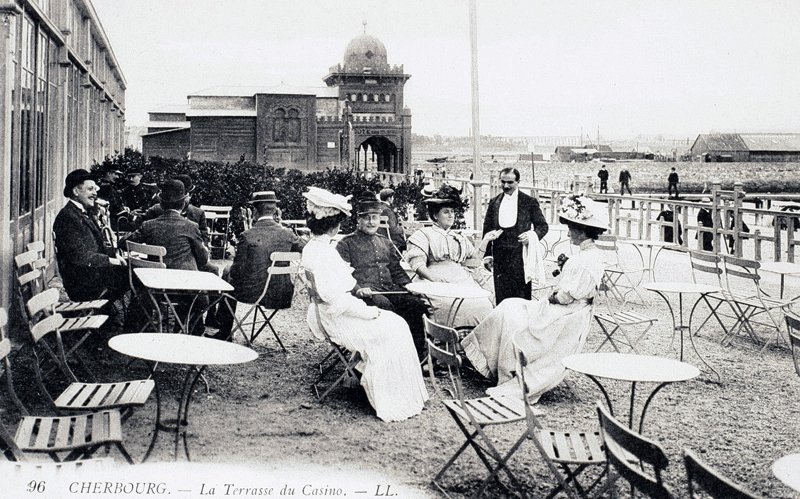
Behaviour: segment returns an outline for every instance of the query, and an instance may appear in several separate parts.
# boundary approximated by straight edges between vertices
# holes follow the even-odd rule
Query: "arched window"
[[[286,114],[285,109],[279,108],[274,111],[273,128],[273,142],[286,142]]]
[[[379,102],[379,96],[378,94],[374,94],[373,97],[374,102]]]
[[[363,94],[362,97],[363,102],[367,102],[368,100],[368,96],[369,98],[368,94]]]
[[[355,94],[351,94],[349,97],[351,101],[351,102],[355,102],[357,99],[357,95]]]
[[[384,94],[385,102],[390,102],[391,100],[391,94]]]

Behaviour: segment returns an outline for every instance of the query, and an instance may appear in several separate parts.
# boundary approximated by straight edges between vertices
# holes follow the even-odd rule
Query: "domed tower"
[[[365,32],[349,42],[345,50],[343,64],[333,65],[324,80],[329,87],[338,87],[338,99],[342,105],[344,126],[341,130],[341,142],[342,164],[360,170],[366,169],[370,159],[374,156],[377,170],[394,173],[408,173],[410,169],[411,147],[411,110],[404,107],[403,88],[410,75],[404,73],[403,65],[393,66],[388,63],[386,47],[379,39]],[[368,149],[372,151],[372,155],[367,157]]]

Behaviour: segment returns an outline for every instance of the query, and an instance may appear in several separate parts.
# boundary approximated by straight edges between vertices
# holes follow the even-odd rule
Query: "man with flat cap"
[[[120,193],[124,205],[130,212],[144,212],[153,204],[155,193],[151,186],[142,183],[143,174],[142,170],[137,167],[132,167],[126,172],[127,185]]]
[[[117,231],[117,218],[124,211],[124,207],[120,193],[118,182],[124,173],[116,166],[112,165],[104,169],[103,175],[97,182],[99,188],[98,193],[98,197],[108,202],[108,213],[112,228]]]
[[[277,208],[278,200],[274,191],[253,192],[250,202],[255,210],[254,216],[256,220],[251,228],[240,235],[233,263],[223,274],[223,278],[234,286],[233,297],[246,303],[253,303],[261,296],[268,277],[268,269],[271,263],[270,255],[274,252],[300,252],[306,243],[291,230],[280,225],[274,218]],[[290,308],[294,289],[290,276],[275,274],[265,295],[260,303],[267,309],[274,310]],[[217,306],[216,321],[220,331],[213,337],[226,340],[231,334],[233,319],[227,307],[222,303]],[[237,302],[230,302],[231,309],[235,310]]]
[[[353,291],[354,295],[370,305],[397,313],[408,323],[418,353],[421,357],[425,351],[425,335],[422,317],[427,311],[427,307],[418,296],[405,293],[405,285],[412,281],[400,265],[399,257],[387,236],[377,233],[383,208],[372,192],[365,192],[359,196],[356,203],[357,217],[357,231],[342,238],[335,247],[344,260],[354,268],[353,275],[358,285]]]
[[[68,198],[68,202],[56,216],[53,227],[59,272],[65,289],[70,299],[74,301],[84,301],[96,299],[102,295],[111,302],[121,297],[127,288],[127,272],[124,266],[124,261],[116,256],[114,248],[106,244],[100,228],[94,218],[98,187],[95,176],[82,168],[69,173],[65,178],[64,196]]]
[[[163,260],[168,269],[199,270],[207,265],[209,258],[209,253],[203,242],[198,225],[181,215],[187,200],[184,184],[180,180],[170,179],[163,183],[158,198],[164,212],[158,218],[144,222],[140,228],[122,239],[120,243],[123,248],[126,241],[130,241],[163,247],[167,250]],[[185,316],[191,304],[191,298],[179,300],[178,313]],[[204,332],[203,321],[193,317],[195,324],[191,334],[200,335]],[[201,295],[195,309],[204,309],[207,304],[207,297]]]
[[[483,227],[484,236],[491,231],[502,229],[502,236],[489,242],[486,254],[493,256],[493,272],[496,304],[499,305],[505,298],[516,297],[530,300],[532,291],[530,282],[526,282],[523,257],[524,247],[528,246],[531,231],[535,232],[540,240],[548,233],[549,227],[536,199],[519,191],[520,174],[516,168],[509,167],[501,170],[499,179],[503,192],[491,200],[488,205]]]

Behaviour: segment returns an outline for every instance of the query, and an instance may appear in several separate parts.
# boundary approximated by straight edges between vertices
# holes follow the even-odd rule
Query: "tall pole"
[[[477,41],[477,15],[476,0],[469,0],[470,29],[471,69],[472,107],[473,162],[473,208],[474,222],[473,226],[475,230],[480,230],[482,225],[481,214],[481,205],[482,199],[480,195],[479,175],[481,170],[480,165],[481,158],[480,153],[479,97],[478,76]]]

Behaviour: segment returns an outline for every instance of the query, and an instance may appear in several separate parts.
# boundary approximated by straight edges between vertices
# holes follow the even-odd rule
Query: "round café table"
[[[761,262],[759,268],[764,271],[779,274],[780,276],[780,297],[782,300],[784,296],[785,278],[786,275],[800,275],[800,264],[788,262]]]
[[[599,388],[604,396],[610,412],[614,416],[614,411],[609,395],[598,378],[604,378],[631,382],[631,389],[629,415],[629,428],[633,429],[636,384],[640,382],[660,383],[649,395],[641,410],[638,432],[642,433],[644,421],[647,409],[655,395],[665,386],[671,383],[690,380],[698,376],[700,372],[696,367],[686,363],[663,357],[646,355],[599,352],[575,354],[562,359],[562,363],[567,369],[584,374],[592,380]]]
[[[649,282],[655,282],[655,268],[658,257],[664,248],[679,248],[679,246],[672,242],[662,241],[657,241],[634,239],[618,239],[618,243],[624,243],[632,245],[638,252],[643,265],[643,272],[647,274]],[[648,248],[648,258],[646,261],[640,248]],[[659,248],[653,256],[654,248]]]
[[[667,305],[672,318],[673,326],[673,334],[670,349],[676,333],[680,334],[680,355],[679,360],[683,362],[684,350],[684,331],[687,333],[692,347],[697,356],[717,377],[720,382],[721,380],[720,375],[703,357],[699,352],[693,340],[689,325],[684,325],[683,312],[683,294],[699,294],[700,296],[696,302],[702,299],[705,299],[705,295],[720,292],[720,288],[714,286],[689,282],[652,282],[654,283],[644,283],[643,288],[656,293],[663,298]],[[669,299],[668,294],[678,294],[678,316],[676,319],[675,312]]]
[[[489,291],[476,285],[468,284],[436,282],[424,280],[412,282],[406,285],[406,289],[412,293],[427,296],[434,296],[444,298],[450,298],[454,299],[448,312],[448,318],[446,326],[450,327],[454,324],[457,313],[462,304],[465,299],[482,298],[487,298],[492,295]]]
[[[800,454],[790,454],[782,457],[773,463],[772,468],[773,474],[786,485],[796,491],[800,491]]]
[[[178,459],[179,442],[182,437],[185,456],[190,461],[186,432],[188,424],[188,412],[194,387],[208,365],[230,365],[250,362],[258,358],[258,353],[248,347],[205,337],[182,334],[155,333],[118,334],[108,341],[109,347],[118,352],[128,356],[154,363],[151,369],[151,377],[155,372],[159,363],[189,366],[183,384],[177,412],[177,417],[174,425],[167,424],[161,420],[161,410],[159,385],[156,381],[156,421],[153,437],[142,461],[146,461],[154,448],[160,431],[175,432],[174,460]]]

